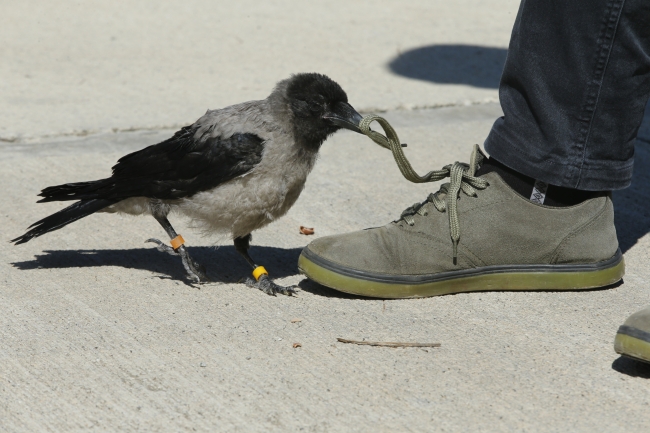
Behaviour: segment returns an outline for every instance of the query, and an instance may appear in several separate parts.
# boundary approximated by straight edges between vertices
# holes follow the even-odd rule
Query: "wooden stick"
[[[439,347],[442,345],[439,343],[419,343],[397,342],[382,342],[362,341],[350,340],[341,338],[337,338],[338,342],[347,343],[361,345],[380,346],[387,347]]]

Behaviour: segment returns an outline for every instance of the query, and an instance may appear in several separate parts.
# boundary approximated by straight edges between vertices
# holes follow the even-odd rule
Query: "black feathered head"
[[[297,138],[309,147],[319,147],[328,136],[340,129],[344,128],[359,132],[358,124],[362,118],[348,102],[346,93],[338,84],[325,75],[316,73],[299,73],[278,84],[277,90],[281,91],[293,117],[294,131]]]

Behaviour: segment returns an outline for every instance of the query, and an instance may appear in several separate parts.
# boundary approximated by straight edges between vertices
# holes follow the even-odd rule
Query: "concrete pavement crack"
[[[16,135],[0,136],[0,143],[20,144],[76,137],[83,138],[95,135],[110,133],[139,132],[167,130],[178,129],[192,123],[192,120],[187,122],[177,123],[164,125],[134,126],[121,128],[117,127],[101,129],[86,129],[33,136],[23,135]],[[395,107],[367,107],[359,109],[360,114],[383,113],[395,111],[410,111],[431,110],[443,108],[493,104],[499,101],[496,99],[488,98],[480,101],[469,101],[449,103],[417,105],[413,104],[401,104]]]

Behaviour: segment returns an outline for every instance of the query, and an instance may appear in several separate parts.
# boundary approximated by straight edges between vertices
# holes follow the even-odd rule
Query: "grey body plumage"
[[[113,176],[102,180],[61,185],[44,189],[40,195],[44,197],[41,201],[78,200],[73,205],[35,223],[29,231],[12,242],[20,244],[95,212],[117,212],[135,215],[149,214],[158,220],[172,238],[176,235],[166,216],[177,213],[189,217],[193,225],[206,234],[233,238],[237,249],[252,266],[257,266],[247,253],[252,232],[283,216],[297,200],[314,165],[321,145],[328,136],[342,127],[360,132],[357,126],[362,117],[347,103],[346,93],[334,82],[321,74],[298,74],[279,83],[269,97],[263,100],[246,102],[217,110],[210,110],[193,124],[180,130],[170,139],[121,158],[113,168]],[[175,250],[152,238],[160,250],[180,255],[191,279],[200,282],[207,280],[204,270],[192,260],[184,246]],[[292,289],[276,285],[264,275],[256,285],[269,294],[281,293],[292,294]]]

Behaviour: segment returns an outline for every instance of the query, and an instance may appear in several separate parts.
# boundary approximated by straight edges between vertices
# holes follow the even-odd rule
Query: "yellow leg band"
[[[263,275],[268,275],[268,273],[266,269],[262,266],[259,266],[255,268],[252,273],[254,277],[258,282],[259,280],[259,278]]]
[[[185,243],[185,241],[181,235],[178,235],[178,236],[171,240],[170,243],[172,247],[176,250],[177,249]]]

